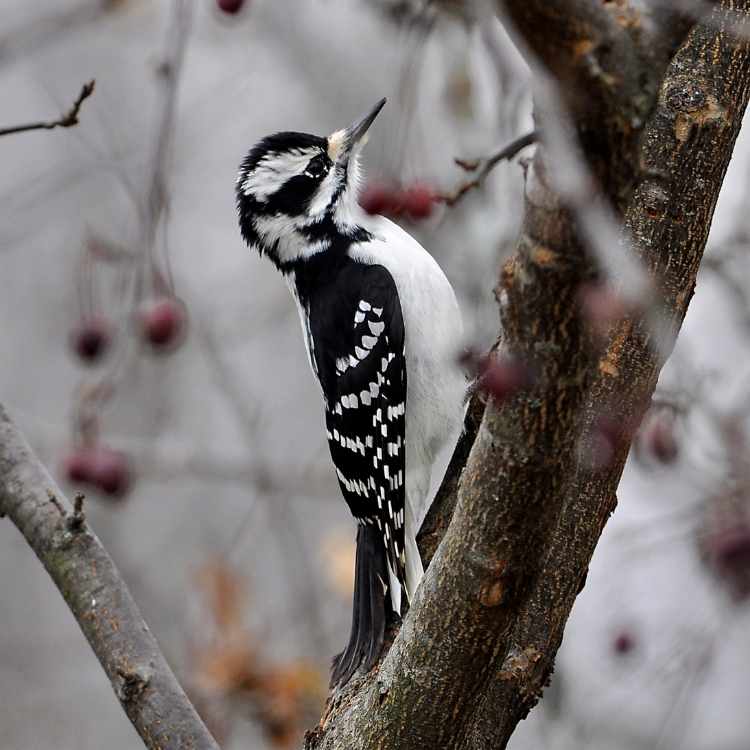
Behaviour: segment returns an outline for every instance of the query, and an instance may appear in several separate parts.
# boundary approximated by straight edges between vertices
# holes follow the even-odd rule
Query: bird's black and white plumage
[[[453,360],[461,335],[461,322],[453,290],[434,259],[409,235],[386,218],[366,216],[357,204],[358,154],[365,133],[385,101],[359,122],[326,138],[291,132],[278,133],[261,140],[242,162],[237,184],[237,201],[241,231],[247,243],[269,258],[285,277],[298,306],[309,361],[323,392],[327,438],[341,491],[358,524],[352,628],[348,646],[334,662],[332,682],[343,683],[362,665],[368,670],[378,660],[388,619],[399,617],[415,592],[424,571],[415,538],[429,501],[432,468],[439,451],[459,434],[464,406],[465,380]]]

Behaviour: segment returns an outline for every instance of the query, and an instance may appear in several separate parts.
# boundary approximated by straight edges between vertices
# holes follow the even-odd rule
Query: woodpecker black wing
[[[339,273],[334,294],[312,301],[310,313],[315,362],[325,398],[327,435],[341,489],[353,515],[362,523],[375,526],[383,535],[390,565],[400,581],[404,580],[405,430],[406,387],[405,334],[399,297],[391,274],[383,267],[350,263]]]
[[[380,654],[387,611],[400,616],[401,591],[391,592],[392,576],[402,589],[405,579],[404,521],[405,509],[405,418],[407,383],[402,310],[393,278],[384,267],[349,262],[339,271],[335,285],[319,285],[309,303],[310,349],[325,398],[327,435],[341,490],[352,513],[361,525],[358,540],[352,633],[349,645],[334,668],[334,683],[348,678],[363,660],[370,668]]]

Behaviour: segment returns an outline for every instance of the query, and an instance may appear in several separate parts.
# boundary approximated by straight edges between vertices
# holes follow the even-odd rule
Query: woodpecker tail
[[[333,659],[331,686],[344,685],[362,664],[367,671],[373,667],[380,655],[383,646],[386,624],[396,617],[388,590],[389,580],[386,553],[382,532],[372,525],[364,524],[358,526],[352,620],[349,642],[345,650]]]

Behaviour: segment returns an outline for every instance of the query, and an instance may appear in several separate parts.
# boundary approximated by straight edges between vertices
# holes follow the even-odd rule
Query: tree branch
[[[14,126],[4,128],[0,128],[0,137],[12,134],[37,130],[50,130],[59,127],[67,128],[77,125],[79,112],[83,102],[93,93],[95,86],[95,82],[92,78],[88,83],[84,84],[77,98],[69,110],[56,120],[48,121],[42,121]]]
[[[469,161],[458,159],[454,160],[457,165],[467,171],[474,171],[479,170],[478,174],[470,180],[463,183],[452,192],[438,196],[437,199],[449,206],[456,205],[470,190],[480,187],[486,178],[495,167],[503,161],[510,161],[523,149],[537,142],[539,136],[537,131],[533,131],[514,140],[491,156],[481,160]]]
[[[4,409],[0,405],[0,516],[8,516],[35,552],[60,591],[106,673],[123,708],[147,747],[153,750],[219,750],[216,744],[177,681],[111,559],[84,520],[79,502],[75,513],[44,467],[40,464]]]

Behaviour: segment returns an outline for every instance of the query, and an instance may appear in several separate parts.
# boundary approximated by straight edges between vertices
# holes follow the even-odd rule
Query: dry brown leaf
[[[348,599],[352,594],[354,583],[355,547],[353,534],[348,530],[334,529],[324,538],[321,549],[325,571],[331,585],[335,591],[343,597]]]

